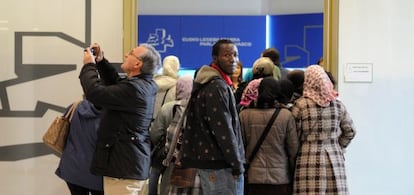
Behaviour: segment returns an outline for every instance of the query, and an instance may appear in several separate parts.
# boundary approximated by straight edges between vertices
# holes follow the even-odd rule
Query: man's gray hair
[[[140,44],[139,46],[145,47],[147,50],[147,52],[141,56],[143,64],[143,65],[141,68],[141,73],[146,74],[155,74],[161,67],[161,58],[159,53],[152,45],[143,43],[145,44]]]

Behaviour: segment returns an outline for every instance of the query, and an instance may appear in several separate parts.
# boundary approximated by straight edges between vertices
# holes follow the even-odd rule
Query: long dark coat
[[[141,180],[147,179],[149,175],[150,163],[150,151],[151,147],[149,129],[153,114],[155,98],[158,88],[156,84],[153,80],[153,74],[143,74],[120,80],[118,74],[111,64],[110,65],[105,59],[96,65],[92,64],[84,65],[79,76],[81,84],[87,99],[96,105],[103,108],[103,114],[98,131],[98,139],[91,168],[91,172],[95,174],[117,178]],[[97,68],[99,69],[100,78],[98,77]]]

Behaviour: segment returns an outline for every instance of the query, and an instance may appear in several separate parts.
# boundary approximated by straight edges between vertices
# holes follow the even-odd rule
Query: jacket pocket
[[[94,154],[93,165],[93,169],[107,169],[110,162],[110,156],[113,149],[115,143],[97,143]]]

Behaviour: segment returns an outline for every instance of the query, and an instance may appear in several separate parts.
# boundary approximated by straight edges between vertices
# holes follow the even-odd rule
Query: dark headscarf
[[[271,108],[276,106],[277,101],[280,97],[280,85],[277,80],[276,80],[272,77],[266,77],[260,82],[259,89],[258,88],[259,94],[257,100],[257,107],[260,108]]]
[[[283,79],[279,81],[280,87],[280,98],[276,100],[279,100],[277,101],[283,104],[286,104],[290,103],[292,96],[294,92],[294,88],[293,84],[290,80],[286,79]]]
[[[302,70],[292,70],[294,71],[290,71],[287,75],[287,79],[288,79],[293,83],[294,91],[294,92],[299,94],[302,95],[303,93],[303,89],[304,77],[304,71]]]

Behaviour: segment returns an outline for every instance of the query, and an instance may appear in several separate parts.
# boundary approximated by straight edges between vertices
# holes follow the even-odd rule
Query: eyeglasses
[[[133,52],[133,50],[132,50],[127,54],[130,55],[136,58],[137,59],[142,61],[142,58],[138,56],[136,56]]]

